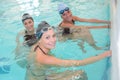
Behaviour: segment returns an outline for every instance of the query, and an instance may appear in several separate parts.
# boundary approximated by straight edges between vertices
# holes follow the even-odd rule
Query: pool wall
[[[119,28],[120,22],[119,23],[120,19],[120,0],[111,0],[111,21],[112,19],[111,24],[112,24],[111,27],[112,25],[111,32],[111,43],[112,57],[112,65],[111,76],[111,80],[120,80],[120,57],[119,59],[120,55],[119,52],[120,54],[120,44],[119,46],[120,42],[120,34],[119,36],[120,32],[120,26]]]

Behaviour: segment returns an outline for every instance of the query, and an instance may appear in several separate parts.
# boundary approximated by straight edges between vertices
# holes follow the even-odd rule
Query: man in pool
[[[97,50],[101,49],[100,47],[96,46],[95,42],[89,30],[87,29],[100,28],[108,28],[108,26],[87,26],[89,27],[85,26],[77,26],[75,25],[75,21],[86,22],[91,22],[100,23],[104,23],[108,24],[111,22],[107,21],[94,19],[86,19],[80,18],[76,16],[73,16],[71,11],[67,5],[63,3],[62,3],[58,5],[58,11],[62,19],[63,19],[59,25],[58,30],[58,34],[59,32],[58,36],[59,36],[58,40],[60,41],[64,41],[68,39],[81,39],[81,41],[83,41],[78,44],[81,48],[83,52],[86,52],[86,50],[84,50],[84,45],[83,47],[84,42],[86,42],[90,44],[91,46]],[[62,33],[62,35],[59,34]]]
[[[86,59],[80,60],[70,60],[66,59],[68,60],[58,58],[49,54],[50,50],[54,49],[56,44],[56,33],[55,33],[53,28],[46,22],[45,24],[45,22],[41,22],[38,26],[38,27],[36,32],[37,42],[31,46],[31,48],[30,52],[27,57],[27,68],[25,80],[88,80],[86,75],[85,72],[80,70],[76,71],[67,71],[60,73],[53,74],[48,72],[49,68],[54,67],[67,67],[78,66],[82,66],[96,62],[100,60],[111,56],[111,51],[107,51],[103,53],[96,56],[91,57]]]

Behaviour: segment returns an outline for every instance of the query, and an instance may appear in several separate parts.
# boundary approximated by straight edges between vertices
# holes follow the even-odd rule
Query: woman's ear
[[[40,44],[41,42],[39,39],[38,43]]]
[[[39,45],[41,42],[41,38],[38,42]]]

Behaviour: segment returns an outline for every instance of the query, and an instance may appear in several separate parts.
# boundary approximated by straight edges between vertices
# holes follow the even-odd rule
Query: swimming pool
[[[20,68],[15,62],[13,59],[14,59],[14,53],[13,51],[16,46],[15,39],[17,34],[23,27],[21,20],[21,15],[26,12],[30,13],[33,17],[35,20],[35,27],[41,21],[46,20],[52,25],[57,26],[59,23],[61,19],[57,11],[57,4],[61,1],[57,0],[25,0],[15,0],[13,1],[9,0],[5,0],[0,2],[0,7],[2,7],[2,9],[0,11],[0,36],[0,45],[1,43],[0,50],[0,58],[4,58],[2,59],[0,59],[1,63],[0,66],[6,65],[10,66],[5,70],[6,73],[4,73],[0,74],[0,79],[3,80],[24,80],[25,73],[25,69]],[[75,1],[69,0],[60,0],[66,3],[71,9],[73,13],[74,14],[80,17],[87,18],[95,18],[99,19],[108,20],[110,19],[110,13],[109,8],[110,10],[109,4],[109,0],[99,0],[101,1],[95,0],[73,0]],[[58,57],[63,58],[82,59],[98,54],[108,49],[106,49],[96,51],[90,46],[86,42],[84,45],[87,50],[87,53],[83,54],[85,53],[82,54],[82,52],[77,45],[77,41],[75,42],[71,40],[69,40],[63,43],[58,42],[56,47],[53,51],[52,53]],[[107,62],[107,58],[96,63],[80,67],[62,68],[61,68],[57,71],[62,70],[70,69],[73,70],[81,69],[86,71],[88,78],[88,80],[103,80],[102,77],[110,72],[109,64]],[[110,43],[109,37],[110,37],[109,33],[109,29],[93,29],[95,30],[90,30],[94,38],[97,43],[95,43],[99,46],[104,47]],[[98,25],[98,24],[84,23],[76,23],[79,25]],[[110,80],[110,75],[108,75],[108,79],[106,80]],[[100,24],[100,25],[104,25],[102,24]],[[109,50],[109,47],[107,47],[108,48]],[[69,49],[68,47],[69,45]]]

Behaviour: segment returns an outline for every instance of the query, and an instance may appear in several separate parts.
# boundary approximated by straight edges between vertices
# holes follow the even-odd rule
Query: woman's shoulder
[[[63,21],[61,21],[61,22],[58,26],[62,28],[65,28],[69,26],[70,24],[71,23],[67,23]]]
[[[62,27],[63,23],[63,21],[61,21],[58,26],[61,27]]]
[[[17,41],[19,41],[21,37],[23,37],[25,34],[25,30],[22,30],[18,32],[16,38]]]

